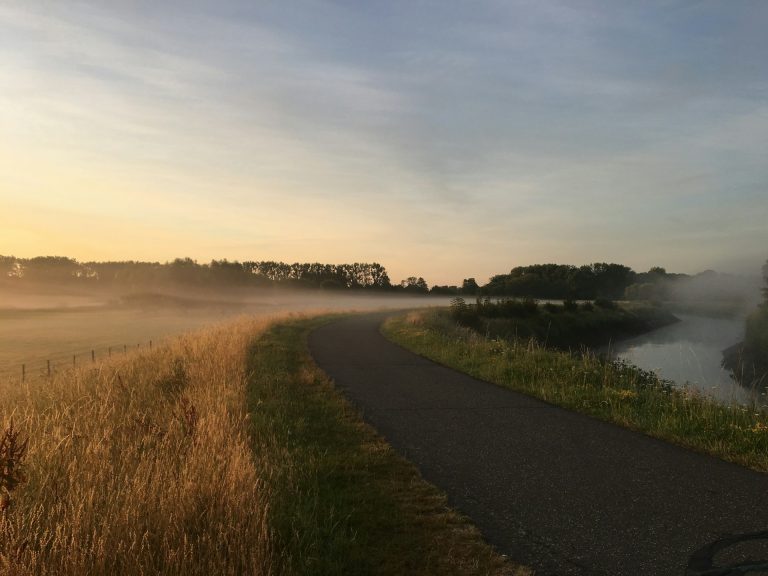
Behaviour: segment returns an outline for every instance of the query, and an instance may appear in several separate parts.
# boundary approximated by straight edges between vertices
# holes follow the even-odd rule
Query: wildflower
[[[768,432],[768,425],[764,423],[760,422],[757,422],[751,429],[750,427],[750,431],[757,434],[759,433],[763,433]]]

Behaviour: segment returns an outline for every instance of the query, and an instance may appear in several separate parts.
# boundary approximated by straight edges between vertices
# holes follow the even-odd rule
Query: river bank
[[[393,319],[384,326],[384,334],[393,341],[428,358],[486,381],[498,384],[578,412],[762,471],[768,471],[768,409],[756,406],[749,407],[719,402],[691,387],[678,388],[652,372],[621,361],[610,361],[592,354],[577,354],[545,348],[531,341],[492,339],[457,324],[449,316],[438,311],[424,311]]]
[[[563,350],[579,350],[587,348],[596,348],[609,343],[650,332],[680,321],[677,317],[664,307],[638,303],[623,303],[619,305],[612,301],[602,300],[578,303],[571,301],[561,303],[547,302],[541,304],[531,300],[505,299],[495,301],[479,300],[474,304],[468,304],[460,297],[453,301],[450,310],[451,318],[458,323],[490,338],[513,339],[534,339],[543,346]]]

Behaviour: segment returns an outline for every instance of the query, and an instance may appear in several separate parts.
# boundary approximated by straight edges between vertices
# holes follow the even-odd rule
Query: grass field
[[[118,296],[91,295],[65,296],[54,294],[31,294],[23,298],[18,294],[0,293],[0,379],[21,379],[24,364],[27,379],[47,375],[47,360],[54,371],[71,367],[74,359],[78,365],[92,364],[92,350],[97,362],[111,355],[119,355],[125,351],[155,344],[175,335],[232,320],[242,315],[268,317],[283,313],[313,310],[368,310],[380,308],[399,308],[425,305],[425,298],[384,297],[361,294],[350,295],[321,292],[262,291],[245,295],[240,292],[233,294],[224,293],[208,295],[207,299],[196,299],[186,296],[162,294],[133,294]],[[446,305],[448,298],[429,298],[430,305]]]
[[[34,377],[45,374],[47,370],[47,360],[51,361],[53,371],[72,366],[74,355],[78,363],[91,363],[91,350],[99,361],[112,354],[121,354],[126,350],[148,345],[151,339],[155,345],[165,338],[236,316],[237,312],[222,313],[215,310],[194,310],[181,313],[176,310],[157,310],[150,313],[141,310],[88,307],[84,308],[63,308],[28,310],[0,310],[0,378],[20,377],[22,364],[26,365],[27,377]]]
[[[483,380],[498,384],[573,410],[762,471],[768,471],[768,411],[764,408],[721,404],[690,389],[676,389],[653,374],[623,363],[604,361],[591,354],[575,354],[543,348],[532,340],[507,340],[487,338],[468,328],[457,326],[446,310],[411,313],[388,321],[384,328],[385,335],[396,342],[424,356]]]
[[[0,424],[7,435],[0,445],[0,509],[0,573],[4,576],[106,574],[276,574],[526,574],[487,547],[471,524],[448,508],[442,494],[422,481],[414,467],[398,457],[358,416],[311,361],[305,345],[306,331],[324,319],[288,319],[278,321],[246,319],[177,338],[151,350],[144,349],[88,366],[58,371],[52,378],[0,385]],[[12,424],[17,436],[7,434]]]

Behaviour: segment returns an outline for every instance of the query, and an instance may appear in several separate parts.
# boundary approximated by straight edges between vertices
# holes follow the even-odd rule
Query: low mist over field
[[[242,316],[272,317],[287,312],[350,310],[370,310],[384,308],[404,308],[428,305],[447,305],[449,298],[429,298],[404,294],[353,292],[272,287],[250,288],[227,286],[205,287],[176,284],[145,286],[84,286],[76,281],[18,283],[0,280],[0,376],[19,376],[24,363],[28,375],[34,375],[47,370],[47,361],[53,361],[54,367],[68,366],[78,361],[90,363],[96,355],[100,358],[159,343],[165,338],[205,326],[224,322]]]
[[[469,277],[454,285],[429,285],[423,277],[412,276],[392,283],[386,268],[379,264],[342,264],[216,261],[204,265],[185,257],[161,264],[156,262],[81,262],[65,257],[41,257],[26,259],[0,255],[0,372],[17,375],[22,363],[31,375],[48,369],[48,360],[56,366],[86,361],[158,342],[165,337],[239,316],[273,316],[280,313],[325,310],[373,310],[446,305],[454,298],[529,298],[551,300],[629,299],[664,302],[676,309],[744,317],[760,299],[760,280],[708,271],[694,275],[673,273],[659,267],[639,273],[624,265],[600,263],[579,266],[548,264],[512,268],[509,273],[492,276],[487,282]]]

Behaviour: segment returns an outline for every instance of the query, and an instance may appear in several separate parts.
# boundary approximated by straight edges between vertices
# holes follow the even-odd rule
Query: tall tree
[[[461,291],[462,294],[469,295],[474,295],[478,292],[479,288],[475,278],[468,278],[463,280]]]

